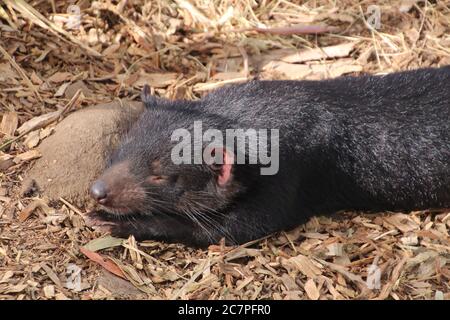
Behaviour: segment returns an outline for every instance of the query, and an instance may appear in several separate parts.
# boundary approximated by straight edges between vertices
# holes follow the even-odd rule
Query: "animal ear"
[[[211,170],[217,174],[217,184],[222,187],[227,185],[232,179],[232,170],[234,162],[234,154],[229,151],[223,147],[212,147],[204,149],[204,157],[205,161]]]
[[[159,98],[151,93],[151,89],[149,85],[145,84],[141,92],[141,99],[144,104],[145,108],[149,108],[154,107],[157,103],[161,101],[161,98]]]

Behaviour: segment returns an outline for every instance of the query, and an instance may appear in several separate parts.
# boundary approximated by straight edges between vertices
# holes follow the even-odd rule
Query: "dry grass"
[[[149,241],[136,244],[133,238],[123,241],[107,238],[87,246],[101,255],[84,256],[79,249],[100,236],[84,225],[82,217],[83,208],[76,208],[63,199],[57,203],[49,203],[43,199],[22,197],[19,191],[28,168],[39,154],[34,151],[37,144],[51,132],[52,123],[63,114],[63,107],[77,109],[115,98],[136,98],[142,85],[147,82],[161,95],[171,98],[198,98],[207,91],[224,84],[242,81],[253,77],[290,79],[323,78],[344,74],[381,73],[420,67],[450,64],[450,6],[448,1],[376,1],[381,11],[381,29],[375,30],[367,27],[369,1],[304,1],[234,0],[212,1],[203,0],[111,1],[76,1],[82,12],[80,28],[71,29],[66,26],[68,2],[35,0],[26,2],[9,0],[0,5],[0,109],[2,121],[0,133],[0,299],[98,299],[123,298],[182,299],[449,299],[450,275],[449,212],[386,213],[377,215],[344,214],[342,218],[317,218],[291,232],[274,235],[250,247],[226,248],[220,245],[201,250]],[[68,268],[74,265],[81,267],[81,291],[70,289],[64,280]],[[369,289],[365,283],[372,264],[379,266],[381,274],[380,289]],[[27,131],[16,129],[33,118],[37,124]],[[104,267],[127,280],[120,280],[104,272]],[[38,118],[58,109],[57,117]],[[91,261],[103,257],[102,266]],[[321,33],[307,35],[311,30]]]

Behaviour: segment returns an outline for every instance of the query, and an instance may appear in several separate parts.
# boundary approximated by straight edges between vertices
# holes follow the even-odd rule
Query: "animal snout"
[[[91,185],[90,189],[90,193],[91,197],[101,204],[106,204],[108,200],[108,191],[107,186],[105,182],[100,180],[97,180]]]

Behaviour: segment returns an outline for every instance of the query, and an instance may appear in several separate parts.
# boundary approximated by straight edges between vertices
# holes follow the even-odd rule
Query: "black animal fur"
[[[382,76],[343,77],[324,81],[254,81],[217,90],[198,101],[168,101],[143,93],[143,100],[147,108],[112,158],[112,165],[125,162],[129,164],[128,175],[145,190],[145,197],[134,197],[129,185],[120,189],[128,210],[126,214],[112,208],[106,210],[117,214],[98,212],[95,217],[112,224],[111,232],[123,236],[133,234],[140,239],[153,239],[202,246],[215,243],[225,236],[228,243],[241,243],[304,223],[311,215],[332,213],[340,210],[389,211],[450,207],[450,66],[395,73]],[[191,129],[195,120],[203,121],[203,129],[252,128],[280,129],[280,171],[275,176],[260,176],[259,165],[233,165],[233,182],[226,191],[216,186],[217,174],[206,165],[174,165],[170,159],[170,151],[174,144],[169,139],[174,129],[181,128]],[[165,182],[157,186],[141,182],[155,173],[154,163],[159,163],[156,175],[165,177]],[[108,176],[112,184],[118,182],[107,169],[104,176]]]

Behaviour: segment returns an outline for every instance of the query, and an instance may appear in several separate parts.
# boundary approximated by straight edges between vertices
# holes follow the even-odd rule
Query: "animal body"
[[[199,246],[216,243],[223,237],[228,244],[239,244],[300,225],[313,215],[326,215],[342,210],[382,211],[391,210],[407,211],[450,206],[450,67],[422,69],[377,76],[344,77],[320,81],[252,81],[219,89],[196,101],[170,101],[150,95],[147,87],[143,90],[142,98],[146,108],[112,156],[106,170],[91,187],[91,195],[103,208],[91,214],[91,219],[118,236],[134,235],[139,239],[153,239]],[[239,164],[232,161],[241,153],[248,161],[252,152],[227,146],[212,149],[213,162],[174,164],[172,151],[179,141],[173,141],[173,132],[181,128],[192,134],[199,120],[204,130],[215,129],[224,134],[227,129],[278,130],[278,141],[268,141],[267,150],[278,149],[278,165],[276,174],[263,175],[261,169],[268,166],[260,162]],[[203,151],[206,143],[193,139],[192,143],[199,143]]]

